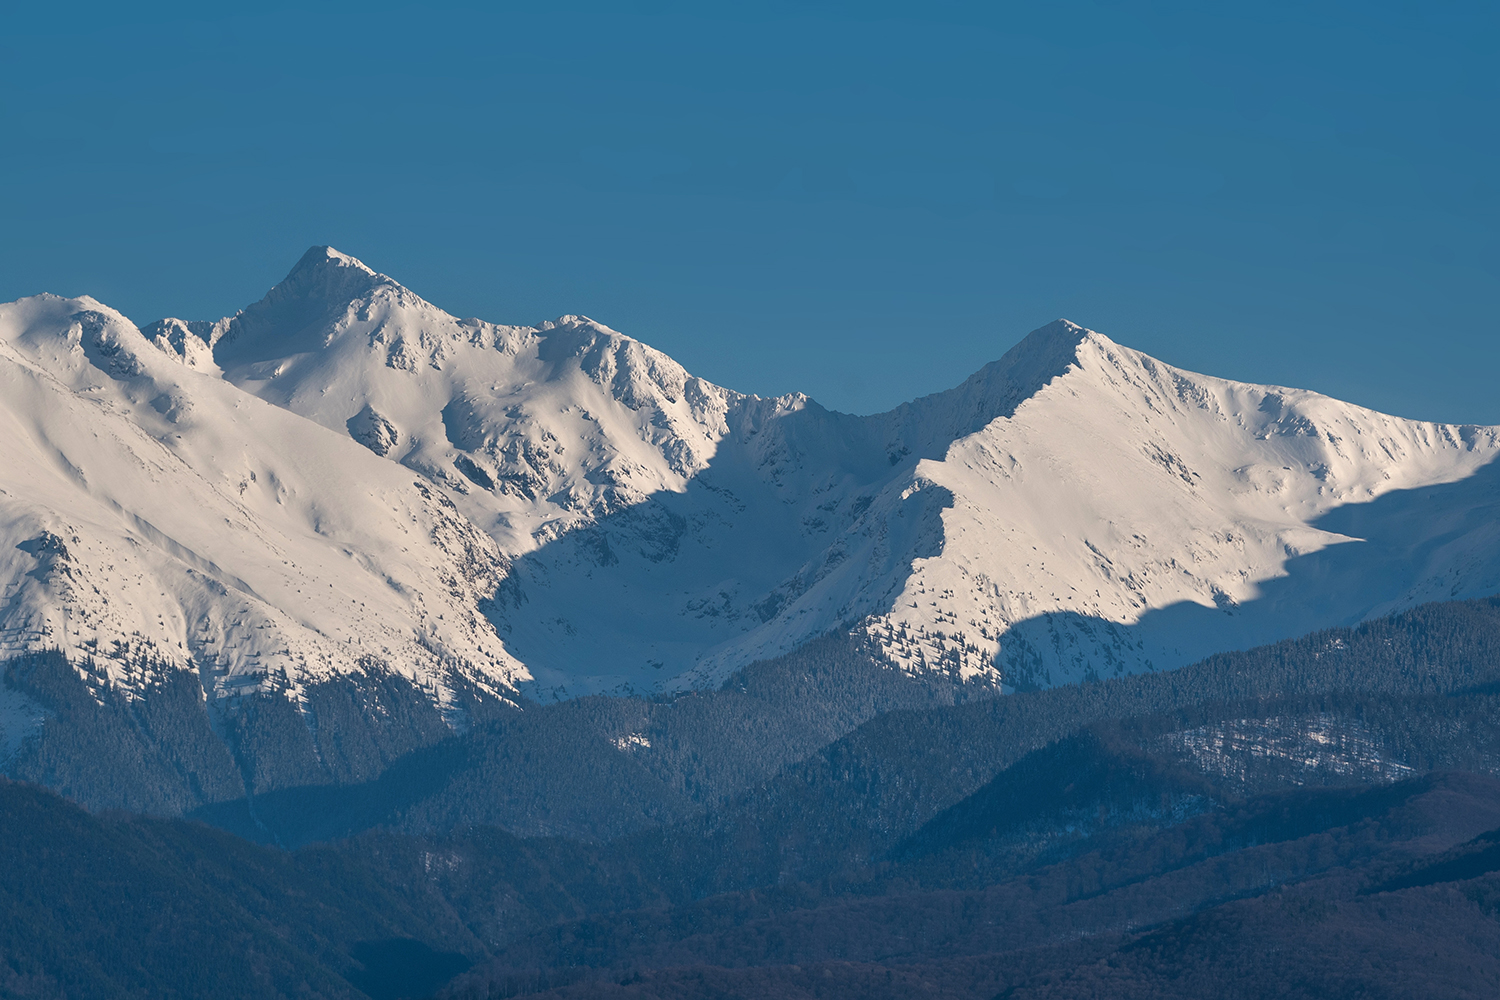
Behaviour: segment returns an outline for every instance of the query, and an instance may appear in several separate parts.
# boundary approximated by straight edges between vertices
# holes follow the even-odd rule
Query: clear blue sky
[[[1228,377],[1305,386],[1412,417],[1500,423],[1500,350],[1499,4],[1220,4],[670,3],[316,6],[270,3],[231,5],[11,5],[0,33],[0,300],[43,291],[93,295],[137,319],[219,317],[255,300],[315,242],[353,253],[454,313],[522,324],[580,311],[666,350],[697,374],[748,392],[807,391],[829,407],[867,413],[956,383],[1035,327],[1062,315],[1175,364]]]

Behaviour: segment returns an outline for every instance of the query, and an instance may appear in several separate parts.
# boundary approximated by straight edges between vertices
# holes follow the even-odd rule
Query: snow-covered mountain
[[[395,672],[417,683],[445,705],[457,677],[504,697],[524,675],[477,607],[494,590],[505,563],[494,541],[460,515],[442,491],[348,439],[249,395],[220,378],[205,350],[181,364],[118,313],[94,301],[43,295],[0,307],[0,656],[56,646],[97,671],[90,679],[132,691],[150,684],[149,670],[165,667],[200,671],[206,691],[222,697],[274,690],[298,700],[306,683],[358,672]]]
[[[142,331],[98,302],[43,296],[0,307],[0,531],[0,632],[10,652],[51,644],[94,657],[120,686],[133,683],[115,643],[151,647],[163,662],[201,670],[209,693],[272,688],[292,695],[309,680],[374,669],[402,672],[441,703],[456,681],[543,697],[700,686],[836,628],[859,630],[897,667],[1024,687],[1182,664],[1201,656],[1435,599],[1500,591],[1496,477],[1500,429],[1404,421],[1303,391],[1235,383],[1177,370],[1063,320],[1042,328],[958,387],[867,418],[831,412],[802,395],[760,399],[695,379],[664,354],[581,316],[524,328],[453,317],[351,257],[316,247],[261,301],[219,322],[159,321]]]

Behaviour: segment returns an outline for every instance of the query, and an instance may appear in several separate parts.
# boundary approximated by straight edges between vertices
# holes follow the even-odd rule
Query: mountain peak
[[[324,244],[308,249],[289,273],[260,300],[229,321],[221,341],[214,344],[216,360],[226,366],[296,353],[310,349],[308,338],[320,334],[358,301],[383,288],[404,291],[398,283],[354,258]]]
[[[1086,340],[1093,338],[1098,339],[1101,335],[1066,319],[1060,318],[1030,332],[1001,358],[1001,363],[1013,365],[1040,362],[1048,367],[1060,363],[1065,367],[1076,355],[1078,347]]]
[[[313,246],[305,253],[282,281],[276,285],[266,299],[279,298],[302,297],[338,300],[341,304],[358,297],[379,284],[396,284],[393,280],[375,271],[356,258],[342,253],[329,246]]]
[[[903,447],[920,454],[942,452],[954,438],[972,433],[995,419],[1012,416],[1018,406],[1079,362],[1079,346],[1089,339],[1104,340],[1101,336],[1066,319],[1059,319],[1032,331],[997,360],[986,365],[955,388],[902,404],[885,417],[902,427]]]
[[[1021,342],[1045,342],[1062,346],[1075,346],[1090,335],[1092,331],[1065,318],[1059,318],[1030,332]]]
[[[289,273],[287,278],[292,279],[304,272],[319,271],[329,268],[351,268],[370,276],[375,276],[376,272],[355,257],[342,253],[331,246],[317,245],[308,249]]]
[[[1089,330],[1065,319],[1058,319],[1031,332],[1002,356],[999,361],[981,371],[981,376],[991,368],[1004,373],[1009,382],[1025,389],[1027,395],[1036,391],[1066,370],[1077,361],[1079,347],[1086,339],[1100,337]]]

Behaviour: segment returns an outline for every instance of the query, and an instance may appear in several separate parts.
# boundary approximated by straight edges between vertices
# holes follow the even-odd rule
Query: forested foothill
[[[461,735],[410,719],[410,746],[375,736],[295,772],[271,776],[194,694],[125,703],[99,697],[57,656],[8,663],[5,683],[47,707],[48,723],[14,755],[0,798],[5,849],[0,891],[0,996],[31,997],[824,997],[1341,997],[1500,995],[1500,598],[1433,605],[1164,672],[1004,696],[955,683],[909,682],[839,635],[737,674],[720,690],[661,700],[585,698],[550,706],[475,706]],[[395,688],[375,694],[393,712],[410,703]]]

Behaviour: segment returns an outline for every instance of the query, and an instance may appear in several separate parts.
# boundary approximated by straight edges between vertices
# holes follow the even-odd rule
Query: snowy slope
[[[202,671],[206,690],[218,697],[274,689],[296,700],[308,682],[368,670],[392,670],[416,681],[442,705],[455,674],[501,695],[526,676],[475,608],[493,590],[504,563],[493,541],[462,518],[440,492],[346,438],[244,393],[222,379],[202,349],[196,366],[177,361],[122,316],[92,300],[39,295],[0,308],[0,655],[60,646],[75,660],[94,659],[98,680],[136,691],[150,681],[145,663]]]
[[[693,378],[661,353],[580,316],[525,328],[456,319],[350,257],[315,247],[268,297],[230,320],[195,325],[230,382],[351,437],[433,481],[514,560],[488,612],[542,694],[653,690],[716,682],[732,669],[843,625],[863,629],[901,666],[1028,685],[1180,664],[1215,649],[1258,642],[1430,598],[1500,590],[1500,558],[1480,516],[1469,541],[1420,558],[1367,541],[1335,594],[1298,591],[1308,557],[1350,537],[1319,524],[1338,509],[1399,491],[1465,480],[1496,457],[1496,430],[1406,422],[1297,390],[1241,385],[1173,369],[1065,321],[1043,328],[959,387],[868,418],[828,412],[802,395],[760,400]],[[1489,502],[1483,490],[1452,501],[1471,513]]]
[[[1341,533],[1353,510],[1373,529],[1398,492],[1464,481],[1497,457],[1498,429],[1443,425],[1397,419],[1304,391],[1241,384],[1179,371],[1081,328],[1055,326],[1032,336],[1074,343],[1068,369],[1024,402],[1013,415],[955,441],[940,460],[919,462],[913,477],[954,497],[944,516],[943,554],[918,561],[895,603],[867,626],[895,657],[928,664],[946,658],[966,671],[982,671],[998,658],[1008,683],[1042,685],[1102,674],[1179,666],[1215,651],[1247,646],[1392,611],[1425,600],[1474,596],[1500,590],[1499,491],[1490,472],[1455,490],[1433,490],[1422,510],[1399,502],[1387,530]]]
[[[530,600],[513,606],[509,646],[545,682],[552,662],[618,662],[631,653],[652,666],[594,682],[648,685],[653,671],[678,683],[712,683],[745,662],[780,653],[842,622],[866,632],[893,662],[913,671],[939,670],[1026,687],[1185,664],[1217,650],[1243,647],[1419,603],[1500,591],[1500,487],[1487,467],[1500,452],[1497,429],[1408,422],[1297,390],[1249,386],[1182,372],[1070,324],[1045,327],[959,388],[871,418],[849,418],[801,402],[756,425],[732,424],[713,461],[682,493],[651,498],[679,528],[669,560],[632,543],[637,508],[517,560],[511,579]],[[1403,491],[1456,483],[1433,493],[1414,511]],[[1330,523],[1352,510],[1368,521],[1360,531]]]
[[[63,643],[76,653],[123,639],[207,668],[209,690],[285,689],[360,669],[397,669],[442,700],[450,673],[543,697],[713,685],[734,669],[840,627],[862,631],[898,667],[1024,687],[1182,664],[1202,656],[1436,599],[1500,591],[1498,429],[1403,421],[1299,390],[1246,385],[1179,371],[1062,320],[1041,329],[956,388],[867,418],[829,412],[801,394],[763,400],[696,379],[660,352],[581,316],[525,327],[456,318],[352,258],[319,246],[261,301],[219,322],[160,321],[141,331],[92,300],[28,299],[0,310],[6,434],[0,500],[10,543],[0,557],[6,649]],[[126,655],[107,668],[126,685]]]
[[[524,551],[538,532],[561,531],[584,518],[638,502],[654,491],[679,489],[702,468],[724,432],[724,412],[737,395],[692,377],[662,353],[584,318],[568,316],[538,328],[505,326],[451,317],[390,279],[329,248],[315,248],[260,302],[216,325],[199,324],[228,380],[267,401],[301,414],[442,485],[511,551]]]

